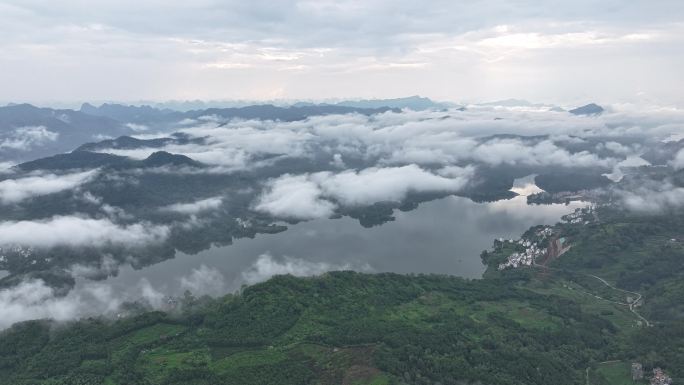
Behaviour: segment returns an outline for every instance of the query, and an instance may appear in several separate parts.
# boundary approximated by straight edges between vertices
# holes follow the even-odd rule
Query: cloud
[[[116,288],[109,283],[86,281],[80,281],[75,288],[65,295],[59,295],[56,289],[49,286],[41,279],[26,280],[13,287],[0,289],[0,308],[2,312],[0,319],[0,330],[7,328],[17,322],[38,319],[51,319],[57,321],[68,321],[86,317],[96,316],[115,317],[124,303],[134,301],[155,309],[165,309],[168,305],[168,296],[163,288],[156,287],[145,278],[141,278],[137,283],[129,284],[122,288]],[[240,274],[238,281],[247,284],[262,282],[275,275],[288,274],[296,276],[306,276],[319,275],[328,271],[341,270],[353,270],[367,272],[373,271],[369,265],[338,264],[321,262],[314,262],[291,257],[275,258],[268,254],[263,254],[247,269]],[[216,269],[201,265],[179,280],[181,289],[190,291],[195,295],[203,295],[218,296],[226,294],[228,289],[223,275]],[[72,272],[76,278],[87,276],[96,270],[79,265]]]
[[[310,219],[323,217],[327,217],[333,214],[335,208],[335,204],[322,198],[322,191],[317,183],[309,179],[308,175],[291,175],[287,174],[266,183],[266,192],[262,194],[255,206],[256,210],[269,213],[274,216],[283,218]]]
[[[142,159],[159,150],[181,154],[213,166],[212,172],[228,172],[265,167],[285,158],[327,158],[326,162],[338,169],[352,164],[357,168],[414,164],[429,167],[477,162],[494,166],[501,165],[581,167],[597,167],[610,168],[638,149],[620,142],[626,137],[649,141],[676,133],[684,122],[684,110],[656,108],[638,108],[632,105],[617,105],[598,117],[589,119],[572,115],[564,111],[552,111],[545,107],[514,107],[494,105],[470,105],[467,110],[390,112],[368,116],[357,114],[318,116],[295,122],[251,121],[209,121],[181,130],[186,135],[202,141],[183,145],[175,144],[161,148],[107,149],[101,151]],[[598,146],[581,146],[592,139]],[[520,137],[495,136],[513,133]]]
[[[149,130],[149,127],[145,125],[141,124],[132,123],[128,123],[124,125],[130,129],[137,132],[141,132]]]
[[[12,172],[11,168],[15,165],[13,162],[0,162],[0,175],[4,174],[8,174]]]
[[[621,144],[613,141],[610,141],[605,143],[605,148],[619,155],[629,155],[634,153],[635,152],[633,148]]]
[[[262,254],[251,267],[242,273],[242,279],[248,284],[252,284],[265,281],[276,275],[283,275],[287,274],[300,277],[305,276],[313,276],[322,274],[329,271],[346,270],[352,270],[369,272],[373,270],[369,265],[355,266],[348,264],[334,264],[323,262],[313,262],[291,257],[285,257],[277,259],[268,254]]]
[[[528,144],[524,143],[520,140],[510,139],[495,139],[486,142],[476,147],[473,152],[473,159],[493,165],[499,165],[503,164],[514,165],[530,165],[534,166],[551,165],[569,167],[588,167],[599,166],[608,167],[616,162],[611,159],[601,159],[598,155],[585,151],[574,153],[568,151],[557,146],[550,140],[545,140],[535,144]]]
[[[129,1],[100,1],[88,13],[74,0],[62,1],[58,7],[51,3],[5,0],[0,7],[2,62],[0,98],[81,100],[85,98],[130,100],[132,96],[147,99],[183,99],[254,98],[386,97],[418,93],[452,99],[487,99],[515,96],[537,99],[576,100],[590,96],[602,99],[639,99],[640,93],[677,102],[675,91],[681,88],[675,65],[681,61],[681,2],[664,0],[652,7],[646,2],[601,2],[596,0],[511,3],[501,0],[459,2],[433,1],[428,5],[407,1],[280,1],[276,5],[266,2],[210,1],[188,4],[178,1],[166,1],[162,10],[157,1],[143,5]],[[564,75],[572,71],[584,82],[576,82]],[[638,72],[644,81],[629,81]],[[648,60],[634,56],[647,51]],[[35,87],[24,87],[31,80]]]
[[[684,188],[675,186],[668,182],[653,182],[651,183],[640,183],[639,185],[628,190],[618,190],[616,192],[625,208],[635,212],[649,214],[659,214],[679,209],[684,207]]]
[[[409,165],[401,167],[370,168],[359,171],[350,170],[337,173],[325,172],[300,175],[286,175],[267,181],[265,190],[255,203],[255,209],[282,218],[310,219],[331,216],[338,204],[345,206],[367,205],[382,201],[402,201],[409,193],[432,192],[456,192],[463,188],[473,174],[473,168],[461,168],[454,166],[440,170],[444,176],[436,175],[415,165]]]
[[[677,152],[674,158],[670,163],[671,166],[676,170],[681,170],[684,166],[684,149],[682,149]]]
[[[325,172],[312,174],[311,179],[316,181],[322,190],[324,195],[332,198],[344,205],[351,206],[366,205],[381,201],[402,201],[409,193],[418,192],[456,192],[464,187],[472,175],[472,169],[452,167],[448,172],[449,177],[433,174],[415,165],[409,165],[401,167],[377,168],[369,168],[358,172],[354,171],[346,171],[335,174]]]
[[[222,197],[213,197],[211,198],[204,199],[189,203],[178,203],[167,206],[161,208],[162,211],[167,211],[179,213],[189,215],[199,214],[200,213],[217,209],[222,205]]]
[[[44,126],[26,126],[24,127],[16,128],[8,137],[0,141],[0,150],[4,148],[9,149],[23,151],[29,150],[33,147],[56,141],[59,135],[58,133],[50,131]]]
[[[57,246],[69,246],[73,247],[90,246],[95,246],[99,247],[111,244],[116,244],[126,246],[142,246],[149,243],[160,242],[167,238],[169,231],[168,226],[139,223],[127,225],[118,225],[107,219],[94,219],[75,216],[56,216],[49,219],[34,221],[8,221],[0,222],[0,245],[14,245],[14,244],[46,248]]]
[[[77,278],[82,277],[90,279],[96,279],[102,277],[106,277],[114,274],[118,271],[119,263],[110,256],[106,255],[105,254],[97,265],[74,264],[67,270],[72,277]]]
[[[139,280],[138,286],[140,290],[140,295],[139,297],[152,307],[158,309],[162,307],[164,303],[165,295],[160,291],[153,287],[151,283],[145,277]]]
[[[163,308],[165,295],[153,287],[144,277],[135,285],[131,285],[129,289],[124,292],[116,290],[110,285],[103,283],[88,282],[79,286],[65,295],[58,295],[55,289],[47,285],[43,280],[37,279],[23,281],[19,284],[10,288],[0,289],[0,307],[3,315],[0,319],[0,330],[10,327],[14,323],[28,320],[41,319],[51,319],[57,321],[67,321],[90,316],[113,316],[117,313],[124,302],[136,301],[156,309]]]
[[[623,168],[646,166],[650,165],[650,163],[639,156],[631,155],[624,160],[616,164],[610,174],[602,174],[615,182],[619,182],[624,176]]]
[[[218,296],[226,293],[226,287],[224,277],[217,269],[208,267],[203,264],[198,268],[192,270],[190,274],[180,279],[180,287],[184,290],[188,290],[195,295],[203,295]]]
[[[0,202],[7,204],[16,203],[37,196],[52,194],[58,192],[75,188],[85,183],[93,178],[98,172],[96,169],[89,171],[61,175],[51,174],[47,174],[24,177],[16,179],[6,179],[0,182]]]
[[[80,311],[84,307],[83,298],[75,294],[71,294],[66,297],[56,297],[53,289],[49,287],[41,280],[33,280],[23,282],[18,285],[8,289],[4,289],[0,290],[0,306],[3,310],[3,317],[0,317],[0,329],[6,328],[17,322],[32,319],[36,319],[49,318],[57,320],[66,320],[73,319]]]

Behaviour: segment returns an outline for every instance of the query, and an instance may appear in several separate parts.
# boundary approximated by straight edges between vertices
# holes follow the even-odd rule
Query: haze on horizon
[[[680,73],[684,57],[684,3],[678,0],[594,1],[431,1],[426,4],[407,1],[333,1],[323,0],[247,1],[142,1],[120,0],[84,1],[0,0],[0,84],[0,102],[181,100],[375,98],[397,97],[418,94],[436,99],[465,102],[512,98],[569,105],[588,102],[684,105],[680,90],[684,87],[684,78]]]

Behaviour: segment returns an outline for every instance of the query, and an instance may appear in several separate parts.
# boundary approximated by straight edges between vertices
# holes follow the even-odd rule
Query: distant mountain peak
[[[177,154],[173,154],[165,151],[158,151],[153,153],[147,158],[143,160],[143,164],[148,167],[158,167],[170,165],[177,166],[188,166],[197,167],[202,166],[202,164],[186,156]]]
[[[571,110],[569,112],[575,115],[583,115],[587,116],[594,115],[599,115],[604,112],[604,108],[594,103],[591,103]]]

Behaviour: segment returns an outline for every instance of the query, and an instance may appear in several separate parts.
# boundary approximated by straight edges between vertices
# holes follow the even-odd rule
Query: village
[[[657,367],[652,370],[653,375],[650,379],[649,384],[652,385],[672,385],[672,378],[668,375],[661,369],[661,368]],[[644,375],[643,364],[634,362],[636,363],[632,363],[631,368],[632,380],[636,382],[640,382],[644,379]]]
[[[525,247],[525,250],[521,252],[515,252],[509,256],[506,262],[499,264],[498,270],[503,270],[507,268],[517,268],[523,266],[532,266],[535,262],[537,258],[543,255],[547,252],[547,248],[541,248],[534,242],[529,240],[521,239],[517,241],[500,239],[500,242],[516,244]]]
[[[556,232],[552,226],[544,226],[527,238],[523,237],[518,240],[499,238],[495,243],[495,247],[500,248],[508,245],[525,249],[513,253],[509,255],[506,261],[498,265],[498,270],[503,270],[509,268],[516,268],[535,265],[539,259],[543,258],[546,260],[550,258],[557,258],[571,248],[567,243],[565,238],[555,236]],[[594,208],[590,206],[586,208],[577,208],[573,212],[562,217],[562,220],[570,224],[575,224],[586,225],[596,220],[596,216]]]
[[[33,248],[16,245],[12,246],[0,247],[0,270],[6,269],[7,264],[9,264],[11,260],[19,258],[25,260],[32,256],[34,252]],[[34,259],[31,263],[32,264],[38,263]]]
[[[534,239],[530,239],[522,238],[518,240],[511,239],[507,240],[501,238],[497,240],[499,247],[503,247],[507,244],[524,248],[523,251],[515,252],[508,256],[507,261],[498,265],[498,270],[503,270],[507,268],[516,268],[524,266],[531,266],[535,264],[537,259],[547,254],[547,248],[539,246],[542,242],[550,237],[555,233],[551,226],[545,226],[534,233]]]

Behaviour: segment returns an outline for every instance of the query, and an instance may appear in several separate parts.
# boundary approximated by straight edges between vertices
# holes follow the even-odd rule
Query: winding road
[[[598,276],[589,274],[584,274],[587,276],[592,277],[598,280],[611,289],[630,294],[637,296],[632,302],[624,303],[616,302],[629,307],[629,310],[645,323],[646,326],[649,327],[653,324],[644,317],[638,313],[635,309],[636,307],[643,297],[641,293],[624,290],[616,287],[607,282],[606,280]]]
[[[621,289],[614,286],[601,277],[595,275],[568,270],[548,267],[543,265],[534,264],[533,267],[541,268],[545,269],[586,276],[596,279],[611,289],[625,293],[634,295],[637,297],[631,302],[621,302],[608,299],[602,297],[588,292],[580,291],[581,293],[592,296],[598,299],[620,305],[627,306],[632,313],[648,327],[654,325],[648,320],[636,311],[636,308],[643,297],[644,296],[640,293]]]

